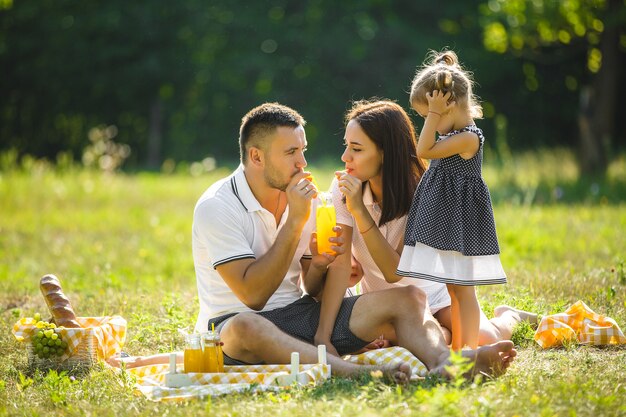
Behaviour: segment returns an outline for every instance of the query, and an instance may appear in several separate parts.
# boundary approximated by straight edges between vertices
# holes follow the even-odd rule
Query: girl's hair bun
[[[436,64],[442,64],[450,66],[456,66],[460,63],[459,62],[457,55],[452,51],[444,51],[434,56],[433,63]]]

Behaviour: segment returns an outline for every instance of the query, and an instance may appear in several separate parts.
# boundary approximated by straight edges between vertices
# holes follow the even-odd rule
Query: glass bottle
[[[223,344],[221,341],[219,333],[215,333],[215,341],[217,354],[218,372],[224,372],[224,360],[222,348]]]
[[[203,372],[203,361],[201,341],[200,334],[195,333],[187,335],[186,340],[186,344],[184,352],[184,373],[199,372]]]
[[[215,373],[219,372],[218,359],[218,346],[216,343],[216,338],[219,344],[219,337],[216,332],[210,331],[203,334],[203,372]]]

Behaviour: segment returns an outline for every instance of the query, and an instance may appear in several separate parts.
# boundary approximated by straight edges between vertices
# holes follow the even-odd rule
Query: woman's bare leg
[[[515,326],[522,321],[527,321],[531,324],[537,324],[537,315],[533,313],[522,310],[516,309],[507,305],[502,305],[495,307],[494,312],[495,317],[489,320],[481,309],[480,314],[479,345],[481,346],[497,342],[503,340],[510,340]],[[435,313],[435,317],[441,325],[448,343],[450,343],[449,333],[452,327],[451,312],[451,307],[444,307]]]

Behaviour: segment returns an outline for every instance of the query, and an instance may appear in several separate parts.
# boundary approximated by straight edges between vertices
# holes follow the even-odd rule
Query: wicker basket
[[[32,345],[29,343],[27,344],[28,366],[31,371],[39,370],[44,371],[50,370],[67,371],[70,373],[85,373],[98,362],[98,342],[93,330],[89,329],[83,336],[72,355],[65,359],[59,358],[54,358],[44,359],[40,358],[34,353]]]

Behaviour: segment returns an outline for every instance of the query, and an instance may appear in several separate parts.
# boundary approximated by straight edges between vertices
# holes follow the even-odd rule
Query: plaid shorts
[[[321,304],[310,296],[306,295],[298,300],[282,308],[254,313],[270,321],[286,334],[310,344],[314,344],[314,338],[319,322]],[[369,343],[355,336],[349,329],[349,322],[354,305],[359,296],[344,298],[338,313],[331,338],[331,342],[340,355],[353,353],[361,349]],[[229,318],[239,313],[231,313],[210,319],[208,323],[209,330],[213,322],[218,333]],[[244,363],[224,355],[224,364],[229,365],[240,365]]]

